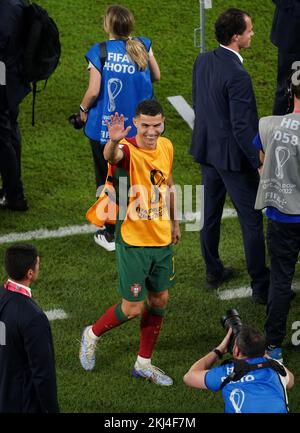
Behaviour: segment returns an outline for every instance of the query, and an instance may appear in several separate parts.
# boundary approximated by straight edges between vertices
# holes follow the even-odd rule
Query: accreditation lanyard
[[[7,280],[7,281],[4,285],[5,288],[10,291],[14,292],[19,293],[26,296],[31,298],[31,289],[23,285],[17,283],[11,280]]]

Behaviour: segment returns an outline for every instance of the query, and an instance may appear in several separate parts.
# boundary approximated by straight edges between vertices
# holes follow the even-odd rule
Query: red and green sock
[[[116,304],[112,306],[97,320],[92,327],[92,330],[95,336],[99,337],[106,332],[110,331],[110,330],[119,326],[129,320],[127,316],[123,313],[121,308],[121,304]]]
[[[154,308],[146,304],[145,310],[143,312],[141,317],[140,328],[140,344],[138,356],[147,359],[151,359],[152,354],[160,331],[165,313],[165,309]]]

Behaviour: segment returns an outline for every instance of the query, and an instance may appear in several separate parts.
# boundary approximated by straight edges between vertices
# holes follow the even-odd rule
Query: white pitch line
[[[187,123],[192,130],[194,126],[194,124],[195,114],[193,109],[184,98],[180,95],[175,95],[177,96],[171,96],[166,98],[175,109],[178,113]]]
[[[49,321],[60,320],[67,319],[68,317],[67,313],[62,309],[55,309],[47,311],[45,313],[48,318]]]
[[[239,298],[243,298],[250,297],[252,294],[252,289],[249,287],[240,287],[242,288],[235,289],[218,291],[218,292],[217,296],[222,300],[229,300]]]
[[[252,294],[252,289],[249,287],[240,287],[240,288],[228,290],[220,290],[217,292],[217,296],[222,300],[228,300],[242,298],[250,297]],[[300,292],[300,281],[295,281],[292,285],[292,289],[296,292]]]
[[[223,210],[222,219],[227,218],[237,217],[237,211],[236,213],[235,209],[231,208],[224,208]]]
[[[62,227],[58,229],[54,230],[42,229],[32,231],[16,233],[11,233],[4,235],[0,236],[0,244],[11,242],[16,242],[33,240],[40,239],[58,238],[67,236],[71,236],[75,235],[82,234],[92,233],[96,231],[96,226],[89,224],[83,224],[85,225],[70,226]]]
[[[34,231],[22,232],[15,232],[0,236],[0,244],[3,244],[13,242],[20,242],[32,240],[43,239],[58,238],[75,235],[82,234],[94,233],[98,228],[94,225],[89,224],[80,225],[61,227],[55,230],[39,229]],[[197,217],[200,221],[200,213],[190,213],[185,213],[183,222],[189,222],[194,221]],[[226,208],[223,210],[223,214],[222,218],[235,217],[237,216],[236,211],[231,208]]]
[[[183,222],[187,222],[200,221],[201,219],[201,212],[186,212],[184,215]],[[222,219],[228,218],[237,217],[237,212],[232,208],[224,208],[223,210]]]

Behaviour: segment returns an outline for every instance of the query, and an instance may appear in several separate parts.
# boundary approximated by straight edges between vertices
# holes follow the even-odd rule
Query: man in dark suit
[[[261,212],[254,210],[254,206],[259,179],[257,170],[261,164],[258,153],[253,147],[252,141],[257,132],[258,122],[256,104],[250,76],[243,67],[243,60],[240,54],[240,48],[249,48],[253,34],[251,18],[247,13],[236,9],[230,9],[221,14],[215,25],[216,37],[221,46],[215,50],[198,56],[194,65],[193,78],[193,102],[195,113],[195,123],[192,140],[191,153],[202,168],[202,179],[204,187],[204,224],[201,234],[201,247],[206,266],[206,288],[214,289],[233,276],[233,269],[224,267],[219,255],[220,225],[227,190],[237,211],[242,230],[248,272],[250,273],[253,300],[258,303],[266,303],[269,283],[269,272],[265,265],[265,249],[262,216]]]
[[[2,178],[2,189],[0,192],[0,209],[8,209],[16,211],[25,211],[29,208],[26,200],[25,200],[21,175],[21,137],[17,119],[19,112],[19,105],[30,90],[29,84],[25,82],[23,74],[22,53],[22,36],[24,15],[24,9],[27,3],[26,0],[0,0],[0,51],[1,71],[3,78],[1,75],[0,94],[0,174]]]
[[[9,277],[4,286],[0,287],[0,321],[1,325],[0,352],[0,413],[54,413],[59,411],[57,397],[54,352],[51,330],[47,317],[32,299],[30,285],[37,279],[39,271],[39,257],[35,248],[30,245],[14,245],[7,249],[5,256],[5,267]]]
[[[282,115],[293,111],[293,97],[289,98],[288,91],[287,91],[293,70],[293,66],[294,62],[298,62],[297,68],[300,68],[300,0],[273,0],[276,6],[270,38],[272,43],[278,48],[277,85],[277,86],[273,110],[273,115]]]

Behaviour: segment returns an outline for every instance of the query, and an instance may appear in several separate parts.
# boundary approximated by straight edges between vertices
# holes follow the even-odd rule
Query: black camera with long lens
[[[69,123],[76,129],[82,129],[84,125],[84,123],[81,119],[80,114],[80,112],[73,114],[68,118]]]
[[[225,315],[221,317],[221,323],[224,328],[228,331],[230,327],[232,330],[232,334],[229,343],[228,347],[228,351],[232,354],[234,344],[236,336],[237,336],[241,329],[242,325],[241,317],[240,317],[238,312],[234,309],[229,309],[231,310],[227,310]]]

